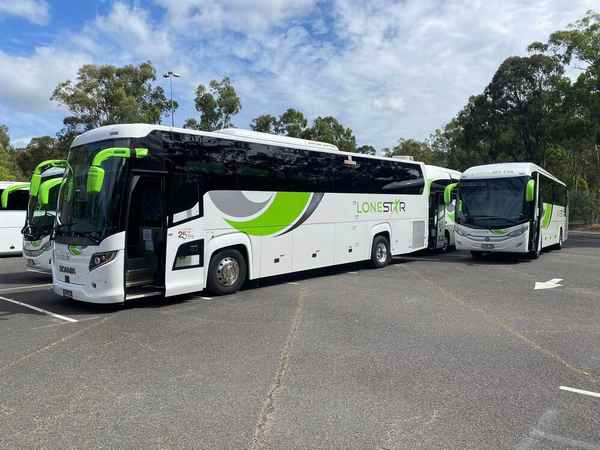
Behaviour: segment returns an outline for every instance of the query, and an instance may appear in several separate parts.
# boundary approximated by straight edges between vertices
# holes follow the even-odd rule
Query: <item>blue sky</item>
[[[21,145],[34,136],[55,134],[61,127],[65,111],[48,99],[58,82],[74,78],[81,64],[137,64],[150,59],[160,73],[173,69],[183,76],[175,82],[174,95],[181,105],[175,116],[176,126],[197,115],[192,104],[196,85],[229,75],[242,99],[242,111],[234,120],[235,125],[246,129],[253,118],[263,113],[279,114],[290,106],[303,111],[311,121],[317,116],[333,115],[354,130],[360,144],[371,144],[379,148],[395,145],[399,138],[424,138],[450,120],[465,104],[469,96],[481,92],[501,62],[510,55],[524,55],[529,42],[546,39],[550,32],[565,27],[598,5],[595,0],[401,0],[155,0],[139,1],[0,0],[0,123],[8,125],[12,141]],[[167,86],[162,77],[156,82]]]

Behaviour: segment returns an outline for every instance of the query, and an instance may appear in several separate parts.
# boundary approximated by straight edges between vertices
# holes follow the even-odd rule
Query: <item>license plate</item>
[[[482,248],[485,249],[493,249],[495,248],[494,244],[482,244]]]
[[[73,298],[73,292],[70,290],[63,289],[63,295],[64,297]]]

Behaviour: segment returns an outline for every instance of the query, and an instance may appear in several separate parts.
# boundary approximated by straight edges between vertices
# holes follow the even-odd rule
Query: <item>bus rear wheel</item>
[[[211,258],[207,282],[207,288],[212,294],[219,295],[223,295],[235,293],[242,287],[246,280],[247,276],[247,264],[243,255],[237,249],[232,248],[219,251]]]
[[[371,265],[375,268],[382,268],[388,265],[391,259],[391,256],[389,240],[383,235],[379,235],[374,238],[372,247],[371,258]]]

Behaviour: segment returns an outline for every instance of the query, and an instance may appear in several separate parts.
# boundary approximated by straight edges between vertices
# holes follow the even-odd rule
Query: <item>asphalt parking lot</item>
[[[496,256],[474,262],[467,253],[429,254],[397,259],[390,267],[377,271],[356,265],[269,279],[229,297],[213,298],[201,294],[173,299],[148,299],[120,307],[97,307],[59,298],[52,293],[46,277],[25,272],[20,258],[0,258],[0,448],[206,448],[258,449],[327,448],[388,449],[420,448],[525,449],[600,449],[600,393],[600,347],[600,235],[573,233],[564,250],[547,252],[537,262]],[[555,288],[534,290],[550,279]]]

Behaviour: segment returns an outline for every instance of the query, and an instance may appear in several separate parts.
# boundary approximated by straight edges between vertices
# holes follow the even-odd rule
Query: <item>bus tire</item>
[[[372,267],[377,268],[382,268],[388,265],[391,260],[391,256],[389,240],[385,236],[381,235],[376,235],[373,241],[371,255],[371,263]]]
[[[444,236],[444,241],[443,245],[440,250],[442,254],[443,253],[448,253],[450,250],[451,243],[450,242],[450,235],[448,231],[445,231]]]
[[[215,295],[223,295],[235,293],[242,287],[246,280],[247,276],[247,263],[243,255],[236,249],[232,248],[228,248],[217,252],[211,258],[207,280],[207,287],[210,292]]]
[[[483,254],[481,251],[471,251],[471,255],[473,259],[478,260],[482,258]]]
[[[563,247],[563,231],[561,227],[559,235],[559,241],[556,245],[555,247],[557,250],[561,250]]]

